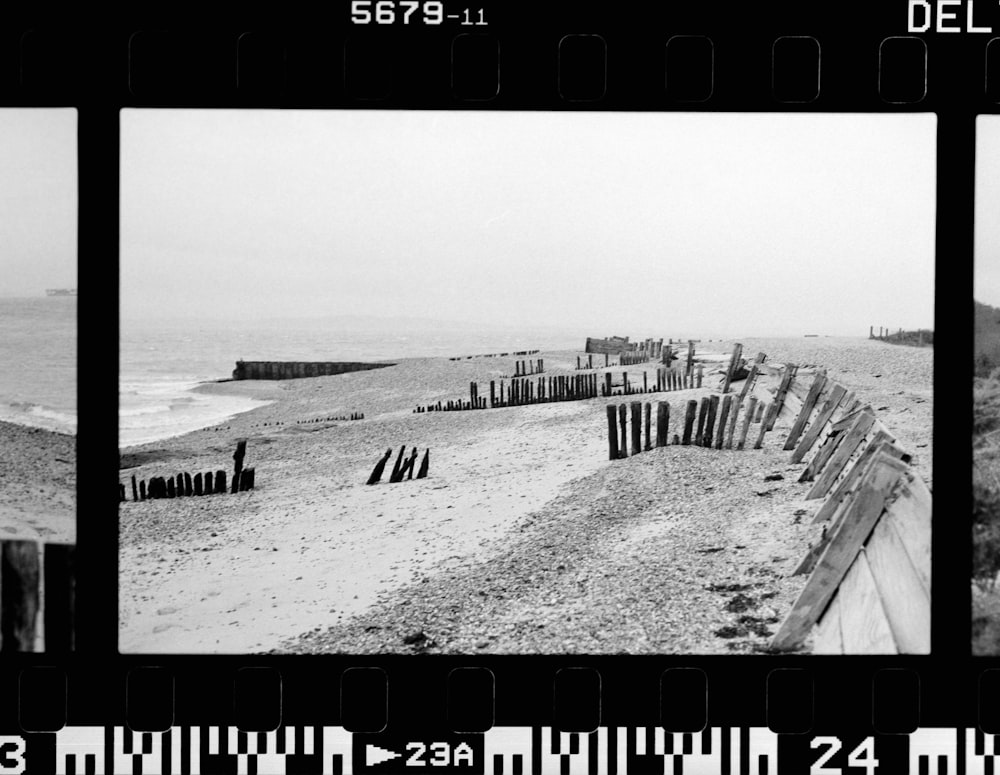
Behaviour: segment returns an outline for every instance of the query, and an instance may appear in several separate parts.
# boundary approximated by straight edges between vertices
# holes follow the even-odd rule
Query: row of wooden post
[[[456,361],[465,359],[482,358],[506,357],[510,355],[516,356],[537,354],[541,350],[535,349],[533,350],[498,353],[450,357],[449,358],[450,361]]]
[[[414,446],[410,456],[404,459],[406,446],[402,445],[390,476],[389,483],[397,483],[406,479],[411,481],[414,477],[414,469],[418,452]],[[379,482],[393,451],[390,447],[376,465],[366,483],[372,485]],[[415,478],[419,479],[427,477],[429,468],[429,449],[426,449]]]
[[[655,374],[655,383],[652,387],[649,383],[648,374],[643,370],[643,381],[641,389],[637,384],[629,383],[628,372],[622,372],[623,379],[621,391],[615,391],[612,382],[612,374],[606,373],[601,395],[605,397],[611,397],[615,395],[627,395],[670,391],[686,389],[701,388],[703,380],[703,364],[698,364],[693,373],[689,374],[680,369],[673,369],[666,367],[658,367]]]
[[[75,578],[76,552],[75,545],[67,544],[41,543],[29,540],[0,540],[0,652],[32,652],[36,650],[39,615],[44,625],[44,649],[45,653],[72,651],[75,647]]]
[[[317,418],[309,420],[297,420],[295,424],[307,424],[328,421],[351,421],[364,419],[364,413],[360,412],[353,412],[348,415],[330,416],[323,418]]]
[[[544,359],[536,359],[538,360],[515,361],[515,377],[519,377],[544,373]]]
[[[743,404],[732,394],[723,397],[714,394],[702,398],[700,402],[692,399],[687,402],[682,435],[674,433],[673,444],[704,446],[717,449],[734,449],[741,450],[745,448],[748,431],[752,423],[759,423],[760,427],[753,448],[760,449],[771,418],[771,408],[752,396],[746,406],[741,431],[736,435],[737,418]],[[609,459],[613,460],[628,457],[626,404],[609,404],[606,409],[608,425]],[[629,404],[631,408],[631,455],[652,449],[654,442],[651,432],[651,404],[636,401]],[[657,405],[655,447],[667,446],[670,410],[668,402],[660,401]],[[641,443],[641,429],[643,413],[645,418],[645,447]]]
[[[619,364],[623,366],[629,365],[633,365],[650,361],[650,355],[642,350],[637,351],[624,351],[619,354]]]
[[[880,326],[879,333],[876,337],[874,333],[874,327],[870,325],[870,330],[869,339],[878,339],[883,341],[887,341],[896,338],[897,340],[902,338],[903,329],[899,328],[895,334],[891,334],[889,329]],[[922,346],[925,339],[924,334],[924,330],[921,329],[917,331],[918,339],[918,344]]]
[[[593,370],[595,367],[593,361],[593,353],[587,353],[587,361],[586,365],[582,365],[581,356],[578,355],[576,359],[576,370]],[[619,364],[611,364],[609,360],[609,354],[604,352],[604,366],[605,368]]]
[[[255,469],[251,467],[240,471],[239,475],[234,477],[231,488],[227,486],[227,476],[224,470],[214,472],[198,473],[193,476],[188,472],[179,473],[174,477],[151,477],[147,485],[146,479],[138,481],[134,474],[131,478],[132,500],[136,502],[154,499],[232,493],[254,490],[255,480]],[[120,483],[120,502],[127,502],[126,485]]]

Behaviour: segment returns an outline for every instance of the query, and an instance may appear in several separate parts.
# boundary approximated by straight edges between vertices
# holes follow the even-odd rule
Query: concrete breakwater
[[[232,380],[279,380],[325,376],[375,369],[396,365],[392,363],[333,362],[259,361],[241,361],[236,361],[236,367],[232,374]]]

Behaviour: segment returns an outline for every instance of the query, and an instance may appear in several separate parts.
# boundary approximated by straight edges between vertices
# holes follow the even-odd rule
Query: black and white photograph
[[[974,299],[975,315],[974,321],[973,450],[972,488],[973,508],[972,650],[975,655],[994,655],[1000,653],[1000,590],[996,587],[1000,568],[1000,228],[995,217],[1000,199],[1000,116],[978,116],[976,123],[976,155]]]
[[[128,109],[120,113],[119,650],[127,654],[927,654],[930,648],[936,116],[929,114]],[[31,289],[72,283],[38,269]]]
[[[5,108],[0,109],[0,231],[3,243],[0,291],[0,504],[1,649],[5,651],[53,651],[74,647],[73,596],[76,529],[77,327],[77,113],[75,109]]]

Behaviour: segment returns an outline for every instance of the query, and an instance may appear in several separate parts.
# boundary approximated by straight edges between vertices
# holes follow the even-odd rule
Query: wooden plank
[[[902,542],[924,588],[930,593],[931,589],[931,534],[932,494],[923,481],[911,471],[907,475],[896,499],[888,506],[884,519],[893,525]]]
[[[766,411],[764,411],[762,420],[759,424],[759,432],[756,440],[753,446],[754,449],[761,449],[763,444],[764,436],[766,432],[767,426],[766,418],[769,416],[771,407],[768,407]],[[763,401],[761,404],[761,408],[763,411]]]
[[[841,607],[841,631],[844,654],[893,654],[898,652],[888,619],[863,550],[854,562],[840,587]]]
[[[635,401],[630,403],[631,415],[631,453],[633,456],[638,454],[642,451],[641,444],[641,420],[642,406],[641,402]]]
[[[766,422],[766,431],[772,431],[774,424],[784,405],[788,392],[797,372],[797,365],[790,363],[785,365],[784,373],[774,400],[772,405],[770,417]]]
[[[617,439],[616,405],[612,404],[608,404],[606,408],[608,427],[609,460],[617,460],[619,457]]]
[[[840,404],[847,391],[844,387],[839,384],[835,383],[831,389],[830,394],[822,408],[799,442],[791,457],[791,463],[796,464],[801,462],[819,437],[835,410]]]
[[[811,654],[843,654],[843,641],[841,633],[841,615],[839,597],[839,593],[833,599],[813,631],[813,645]]]
[[[698,406],[698,402],[692,399],[687,402],[682,444],[687,445],[691,444],[691,439],[692,431]]]
[[[865,547],[865,552],[874,582],[883,605],[896,646],[900,653],[913,654],[930,654],[930,600],[929,591],[923,584],[893,523],[884,516],[876,525]]]
[[[813,486],[805,497],[809,499],[825,496],[833,486],[837,478],[843,470],[874,422],[874,415],[865,412],[858,415],[851,429],[847,433],[844,440],[831,457],[829,462],[824,466]]]
[[[755,360],[743,385],[739,397],[740,401],[744,400],[750,391],[759,373],[759,367],[766,358],[765,353],[759,352],[756,357]]]
[[[730,362],[725,375],[722,391],[723,395],[728,392],[733,375],[739,363],[740,358],[742,354],[742,344],[736,343],[734,346]]]
[[[738,416],[741,405],[738,400],[734,400],[728,426],[725,445],[727,449],[732,449],[733,443],[733,439]]]
[[[824,371],[817,372],[807,395],[803,403],[802,408],[791,429],[783,449],[788,450],[794,449],[798,439],[809,418],[827,379]]]
[[[854,406],[857,400],[855,391],[849,390],[843,398],[831,418],[831,422],[834,422],[839,419],[850,411],[850,407]]]
[[[758,400],[756,396],[751,396],[744,416],[744,420],[736,447],[739,451],[744,449],[746,437],[748,432],[749,426],[752,421]]]
[[[816,472],[823,467],[835,451],[837,447],[843,440],[846,435],[842,432],[831,432],[826,438],[815,455],[803,471],[798,480],[800,482],[813,481],[815,477]]]
[[[831,599],[883,511],[892,489],[904,473],[905,464],[886,456],[879,455],[862,483],[849,511],[832,537],[818,564],[771,643],[771,648],[782,651],[798,648]]]
[[[722,406],[718,424],[718,430],[715,445],[715,449],[722,449],[724,441],[728,417],[733,398],[733,395],[726,395],[722,402]]]
[[[848,430],[860,412],[867,411],[874,413],[874,411],[870,404],[859,405],[846,413],[832,425],[831,432],[836,432]]]
[[[895,446],[885,437],[877,436],[864,451],[847,474],[837,485],[813,518],[812,523],[824,521],[832,517],[840,502],[848,492],[857,489],[857,485],[866,473],[875,454],[882,451],[898,459],[902,459],[902,450]]]
[[[0,544],[0,652],[31,652],[35,650],[35,641],[37,630],[37,620],[40,604],[40,567],[39,546],[37,542],[26,540],[2,540]]]

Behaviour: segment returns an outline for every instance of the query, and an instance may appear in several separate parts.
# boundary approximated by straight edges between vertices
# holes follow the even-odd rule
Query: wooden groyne
[[[76,546],[69,544],[42,543],[32,540],[0,540],[0,652],[33,652],[37,650],[39,617],[44,625],[44,649],[45,653],[72,651],[75,647],[75,584]]]
[[[429,447],[425,452],[415,478],[414,472],[418,455],[417,447],[413,447],[409,457],[405,456],[406,445],[402,445],[399,452],[389,479],[389,483],[396,483],[407,480],[427,478],[429,469]],[[392,455],[393,449],[389,448],[375,466],[366,483],[368,485],[374,485],[380,481],[385,468]]]
[[[895,333],[891,333],[888,328],[879,327],[878,335],[875,334],[874,326],[870,326],[869,338],[896,344],[903,344],[915,346],[933,345],[933,330],[928,330],[920,329],[916,331],[905,331],[900,327]]]
[[[236,367],[232,374],[232,380],[283,380],[327,376],[359,371],[383,368],[395,365],[394,363],[330,362],[263,361],[245,361],[241,360],[236,362]]]
[[[636,354],[643,353],[647,359],[659,358],[663,347],[663,339],[648,338],[637,342],[630,342],[628,337],[612,336],[598,339],[587,337],[584,352],[590,354],[611,354],[616,355],[624,353]]]
[[[482,354],[452,357],[448,357],[450,361],[466,360],[476,358],[486,358],[507,357],[511,355],[518,356],[538,354],[539,350],[537,348],[532,350],[507,352],[501,353]]]
[[[135,475],[131,475],[131,490],[132,502],[137,502],[155,499],[210,495],[243,492],[255,489],[255,468],[243,468],[247,444],[246,440],[240,440],[233,455],[234,463],[231,486],[227,484],[227,475],[225,470],[219,470],[197,473],[192,476],[189,472],[182,472],[166,477],[159,476],[139,481]],[[128,491],[125,483],[119,483],[119,503],[128,502]]]

